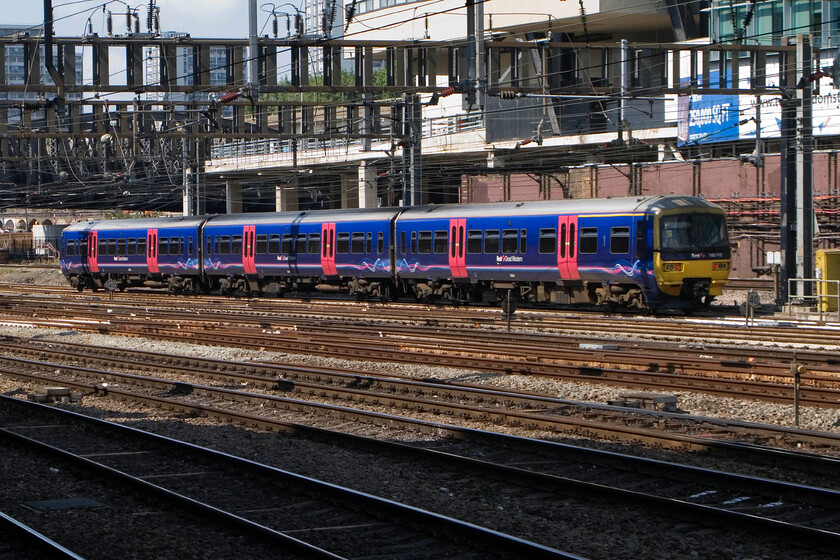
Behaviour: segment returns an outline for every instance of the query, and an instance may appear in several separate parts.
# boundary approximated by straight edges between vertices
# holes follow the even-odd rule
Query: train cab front
[[[688,309],[705,306],[716,296],[720,295],[728,279],[731,263],[731,252],[726,227],[725,215],[722,211],[711,209],[692,209],[663,211],[657,215],[655,230],[654,251],[654,268],[658,287],[670,303],[669,307]]]

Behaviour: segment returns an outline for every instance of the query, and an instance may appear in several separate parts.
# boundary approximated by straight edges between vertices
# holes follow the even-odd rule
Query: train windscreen
[[[703,213],[698,212],[662,216],[660,222],[660,250],[677,258],[729,258],[730,250],[726,227],[725,217],[721,214]]]

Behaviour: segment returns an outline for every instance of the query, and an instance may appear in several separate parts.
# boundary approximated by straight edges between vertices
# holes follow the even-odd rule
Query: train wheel
[[[383,283],[380,286],[379,295],[381,303],[387,303],[390,299],[390,288],[387,284]]]

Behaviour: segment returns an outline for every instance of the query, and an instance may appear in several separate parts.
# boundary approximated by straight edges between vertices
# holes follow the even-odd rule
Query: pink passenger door
[[[98,249],[98,232],[94,231],[90,231],[88,236],[87,257],[87,262],[90,272],[95,273],[99,272],[97,259]]]
[[[158,258],[158,229],[149,229],[147,232],[147,253],[146,257],[148,269],[150,273],[159,273]]]
[[[322,223],[321,252],[321,264],[324,275],[331,276],[337,275],[337,270],[335,262],[335,247],[336,227],[336,223]]]
[[[255,255],[255,225],[243,227],[242,261],[245,274],[256,274]]]
[[[466,219],[450,219],[449,244],[449,267],[453,278],[466,278],[468,275],[465,262],[465,241]]]
[[[559,273],[561,279],[571,279],[575,280],[580,278],[577,263],[577,242],[578,216],[559,216],[558,223],[558,239],[557,262]]]

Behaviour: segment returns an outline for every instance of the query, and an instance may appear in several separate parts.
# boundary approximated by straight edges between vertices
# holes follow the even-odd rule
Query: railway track
[[[398,453],[404,463],[420,464],[423,472],[429,472],[436,466],[456,472],[462,484],[471,484],[464,473],[470,472],[482,479],[503,480],[545,492],[644,506],[659,515],[673,515],[682,520],[701,518],[704,525],[767,531],[791,545],[807,537],[810,546],[830,548],[840,543],[840,518],[835,511],[840,494],[833,490],[677,465],[589,449],[518,438],[468,429],[425,423],[425,429],[456,434],[457,441],[479,446],[481,460],[462,454],[449,443],[443,455],[430,449],[420,450],[412,447],[319,430],[271,418],[269,403],[277,399],[261,395],[187,385],[181,382],[143,380],[155,391],[138,393],[135,385],[129,388],[124,377],[122,382],[114,383],[106,390],[109,396],[188,414],[210,415],[224,422],[250,425],[338,442],[346,448],[374,447],[376,456]],[[393,426],[406,420],[376,413],[376,422]],[[335,410],[338,420],[358,422],[358,418],[349,409]],[[810,457],[829,469],[836,469],[837,459]]]
[[[2,398],[4,428],[0,429],[1,437],[18,445],[36,448],[109,480],[132,486],[156,500],[165,500],[201,519],[223,523],[253,537],[257,537],[302,558],[350,558],[359,550],[376,551],[381,558],[520,558],[571,559],[579,557],[480,527],[268,466],[123,426],[53,409],[32,412],[37,405],[16,399]]]
[[[473,384],[381,374],[360,370],[352,371],[292,364],[240,363],[120,349],[111,349],[53,341],[25,341],[8,338],[0,343],[0,371],[11,377],[26,378],[27,372],[60,373],[65,377],[50,377],[53,384],[83,380],[77,388],[83,391],[98,391],[85,378],[122,386],[137,384],[156,390],[171,390],[174,382],[191,388],[201,380],[219,387],[249,387],[284,397],[284,408],[311,409],[310,403],[314,400],[329,404],[365,406],[371,411],[385,405],[405,411],[512,426],[531,426],[535,429],[675,448],[744,456],[745,461],[778,464],[778,449],[818,451],[822,454],[840,455],[840,435],[672,413],[634,412],[622,407],[576,402],[538,394],[495,389]],[[809,455],[786,456],[787,467],[799,456],[803,470],[815,468]],[[166,376],[166,380],[133,376],[138,375]],[[756,444],[772,446],[772,451],[763,451]],[[306,399],[302,405],[289,399]]]
[[[485,323],[453,325],[437,323],[429,319],[401,320],[396,324],[371,313],[369,319],[346,321],[335,315],[331,320],[279,315],[245,309],[241,315],[200,310],[138,308],[128,305],[71,305],[53,300],[33,302],[6,297],[0,304],[0,315],[15,323],[215,345],[220,344],[254,349],[279,348],[289,352],[381,361],[421,362],[506,375],[514,374],[613,384],[656,391],[697,391],[723,396],[792,404],[796,398],[791,363],[804,364],[808,371],[799,377],[799,404],[832,407],[840,406],[840,360],[826,349],[840,348],[835,329],[809,329],[808,337],[820,336],[821,347],[730,347],[692,344],[675,348],[660,341],[603,339],[607,332],[600,332],[594,343],[589,330],[560,334],[546,331],[509,333]],[[724,330],[723,326],[670,321],[647,324],[634,323],[637,331],[670,330],[672,338],[680,340],[703,329]],[[604,330],[616,335],[624,324],[629,330],[630,322],[606,325]],[[686,329],[685,336],[673,331],[678,328]]]

